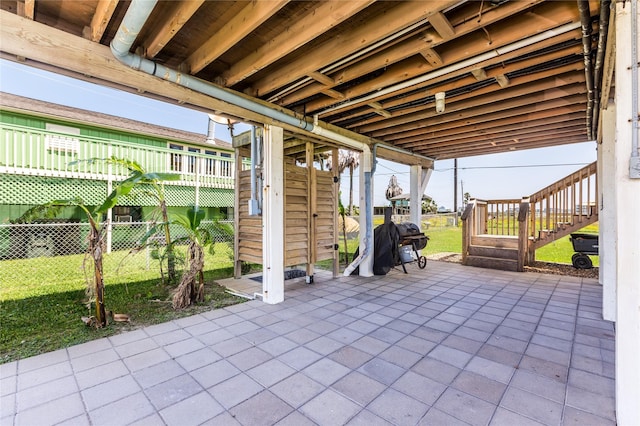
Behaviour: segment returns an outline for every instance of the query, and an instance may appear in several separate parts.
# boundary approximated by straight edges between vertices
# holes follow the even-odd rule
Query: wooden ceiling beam
[[[433,28],[437,31],[441,38],[446,39],[453,38],[456,32],[450,21],[446,17],[442,12],[438,12],[429,17],[429,21]]]
[[[289,0],[274,0],[270,1],[254,1],[250,2],[215,34],[204,43],[184,61],[184,66],[189,70],[191,74],[196,74],[236,44],[277,12],[289,2]]]
[[[319,2],[317,7],[309,11],[304,19],[299,19],[287,26],[286,30],[234,64],[220,76],[227,86],[231,86],[247,78],[294,51],[356,14],[371,4],[375,0],[356,0],[358,1]],[[263,90],[255,93],[265,93]]]
[[[146,57],[151,58],[155,57],[171,40],[182,28],[187,22],[196,12],[204,2],[204,0],[189,0],[191,1],[175,2],[171,3],[173,10],[168,15],[170,18],[166,21],[161,23],[154,28],[152,32],[143,43]]]
[[[493,145],[488,141],[475,145],[463,147],[454,147],[447,149],[429,150],[427,146],[423,149],[414,151],[417,153],[441,160],[453,158],[457,158],[513,151],[516,151],[575,143],[587,142],[588,138],[585,131],[584,135],[577,134],[568,136],[565,134],[540,135],[534,138],[523,140],[501,142]]]
[[[333,87],[336,83],[334,79],[326,75],[319,72],[313,72],[309,74],[309,77],[325,86],[329,87]]]
[[[532,137],[549,132],[557,132],[561,131],[572,132],[580,132],[584,131],[585,125],[585,120],[583,116],[582,118],[559,123],[547,123],[524,127],[520,129],[507,131],[507,130],[492,132],[484,134],[476,134],[463,137],[439,139],[434,139],[427,136],[420,141],[416,141],[409,144],[394,144],[404,149],[410,150],[427,144],[430,148],[453,147],[451,146],[472,144],[489,140],[496,142],[512,139],[519,139]]]
[[[580,118],[585,119],[584,111],[577,104],[572,106],[538,111],[533,113],[517,114],[518,110],[514,110],[514,114],[505,115],[503,111],[486,114],[475,118],[472,123],[468,120],[461,120],[435,124],[430,126],[395,134],[385,135],[385,141],[399,145],[424,140],[424,138],[456,138],[472,132],[488,132],[508,127],[518,128],[536,124],[551,123],[558,121],[571,120]]]
[[[515,40],[525,39],[536,35],[541,32],[555,28],[562,24],[575,18],[577,13],[575,5],[569,5],[563,2],[552,2],[560,4],[556,7],[550,7],[548,3],[543,4],[533,13],[517,16],[492,30],[492,43],[488,44],[476,34],[470,34],[447,44],[448,48],[442,51],[441,55],[444,62],[443,66],[456,63],[464,59],[480,55],[511,43]],[[386,67],[384,73],[378,77],[352,87],[344,91],[345,96],[350,99],[356,99],[361,96],[372,94],[379,90],[424,74],[429,71],[417,58],[413,57],[406,60]],[[324,98],[307,102],[306,110],[312,113],[317,113],[336,104],[334,100]]]
[[[465,133],[466,125],[461,128],[451,127],[448,131],[436,132],[429,128],[421,129],[423,132],[416,132],[410,135],[404,134],[396,135],[403,136],[396,139],[391,139],[385,138],[385,142],[391,142],[395,145],[407,148],[413,147],[415,143],[421,143],[426,140],[435,143],[447,141],[454,139],[460,139],[477,137],[507,132],[515,132],[529,128],[546,125],[555,125],[559,123],[571,122],[577,120],[581,120],[583,125],[585,124],[585,118],[584,113],[580,112],[567,115],[552,115],[544,110],[544,117],[539,119],[533,119],[526,116],[531,114],[520,115],[503,120],[499,119],[484,122],[470,128]]]
[[[441,121],[437,119],[431,120],[420,120],[395,127],[394,132],[384,132],[384,135],[375,135],[382,132],[372,132],[371,135],[385,141],[389,139],[389,143],[395,143],[393,138],[397,135],[402,135],[406,132],[416,132],[422,129],[430,128],[435,125],[462,125],[464,126],[483,123],[496,120],[496,114],[501,114],[506,119],[519,116],[527,116],[538,113],[544,113],[550,110],[553,110],[559,113],[571,113],[584,110],[587,101],[585,93],[581,93],[569,96],[560,96],[556,98],[542,102],[532,103],[525,98],[517,98],[503,102],[506,107],[497,106],[490,108],[486,108],[481,106],[474,109],[466,110],[464,113],[449,117],[447,121]]]
[[[383,117],[387,118],[391,118],[391,113],[387,111],[383,108],[381,104],[374,102],[368,104],[375,112]]]
[[[399,99],[395,99],[384,103],[380,102],[386,109],[390,110],[397,106],[410,102],[414,102],[424,98],[430,94],[432,95],[438,92],[445,92],[476,83],[475,79],[470,76],[465,78],[441,85],[430,87],[422,92],[419,92]],[[345,121],[351,121],[347,128],[357,128],[362,126],[380,121],[378,118],[364,118],[360,121],[354,123],[354,118],[362,115],[366,115],[367,111],[362,109],[356,109],[353,114],[341,117],[339,120],[330,120],[338,124]],[[558,76],[565,73],[573,71],[578,71],[582,69],[582,62],[577,62],[573,64],[568,64],[564,66],[543,71],[535,74],[536,79],[540,79]],[[504,89],[491,86],[487,86],[478,89],[452,97],[448,97],[447,102],[457,101],[474,97]],[[394,111],[393,116],[397,117],[432,108],[434,108],[434,103],[429,103]],[[522,76],[514,79],[512,87],[524,84],[528,84],[531,80],[531,76]],[[515,64],[511,64],[510,69],[516,70],[520,67]],[[577,81],[573,78],[565,82],[567,85]],[[491,72],[490,75],[505,71],[497,69]]]
[[[418,120],[424,120],[437,117],[438,121],[445,120],[449,117],[454,117],[460,114],[465,110],[477,107],[490,107],[498,110],[505,109],[495,103],[509,101],[521,97],[530,97],[532,103],[563,96],[586,92],[584,85],[584,76],[577,72],[573,72],[562,76],[562,81],[558,81],[560,77],[551,77],[512,87],[493,91],[485,94],[485,96],[477,96],[459,101],[447,102],[445,112],[440,114],[436,113],[435,108],[428,108],[409,114],[401,115],[385,121],[357,127],[362,132],[373,132],[377,130],[385,130],[389,133],[393,132],[393,127]],[[562,87],[561,82],[567,86]]]
[[[394,34],[398,29],[409,26],[438,12],[456,4],[456,0],[429,2],[415,0],[413,1],[388,3],[392,6],[384,13],[374,17],[367,24],[359,26],[350,31],[333,38],[321,45],[314,48],[312,56],[306,55],[283,66],[261,79],[253,85],[254,93],[270,93],[308,74],[334,62],[355,53],[372,44]]]
[[[17,9],[17,14],[20,16],[30,20],[34,20],[35,12],[35,0],[18,0],[16,5]]]
[[[434,48],[450,40],[440,37],[434,30],[428,30],[417,36],[406,40],[377,54],[373,55],[345,68],[334,75],[335,81],[339,84],[358,78],[381,68],[389,66],[413,55],[420,54],[433,67],[443,66],[444,62]],[[527,2],[511,2],[492,9],[483,14],[482,26],[507,18],[512,14],[517,13],[544,0],[534,0]],[[283,105],[289,105],[321,92],[320,87],[311,85],[303,88],[287,96],[279,103]],[[476,31],[480,26],[475,19],[468,19],[464,18],[454,23],[457,37]],[[256,88],[262,83],[256,83]]]

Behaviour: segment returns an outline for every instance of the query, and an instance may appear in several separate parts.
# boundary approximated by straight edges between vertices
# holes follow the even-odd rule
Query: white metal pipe
[[[318,115],[324,115],[347,107],[356,104],[367,102],[403,89],[417,85],[447,74],[499,56],[520,49],[581,27],[581,22],[575,22],[566,24],[554,29],[548,30],[531,37],[485,53],[477,56],[436,70],[432,72],[377,91],[373,93],[333,107],[324,110],[318,113]]]

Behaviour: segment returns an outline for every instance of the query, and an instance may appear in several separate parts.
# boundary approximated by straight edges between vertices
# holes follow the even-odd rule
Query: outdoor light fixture
[[[443,113],[445,110],[445,92],[437,92],[435,95],[436,108],[436,112],[439,113]]]

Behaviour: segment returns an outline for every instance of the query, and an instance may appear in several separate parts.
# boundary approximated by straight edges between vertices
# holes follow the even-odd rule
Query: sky
[[[122,117],[148,123],[201,134],[207,134],[208,117],[205,113],[59,75],[6,60],[0,58],[0,91],[73,107]],[[468,192],[472,198],[491,199],[517,199],[531,194],[596,160],[596,142],[586,142],[555,147],[462,158],[458,160],[458,206],[462,205],[463,194]],[[454,160],[441,160],[435,162],[434,170],[425,191],[438,205],[453,210],[454,202]],[[377,165],[373,186],[375,206],[389,205],[384,195],[390,179],[394,174],[404,192],[409,192],[409,167],[380,159]],[[231,136],[226,126],[217,125],[215,135],[217,139],[231,142]],[[342,201],[346,205],[348,201],[349,181],[347,174],[341,180]],[[358,202],[357,168],[354,177],[354,203]],[[234,132],[238,133],[249,128],[238,124]]]

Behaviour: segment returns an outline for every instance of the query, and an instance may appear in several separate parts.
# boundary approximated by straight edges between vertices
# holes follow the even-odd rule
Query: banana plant
[[[87,238],[88,242],[87,256],[92,258],[93,266],[92,283],[87,279],[87,292],[89,296],[88,304],[89,308],[94,304],[95,312],[93,323],[99,328],[106,326],[107,322],[104,300],[103,253],[105,232],[105,226],[101,226],[100,218],[102,214],[106,212],[104,205],[92,210],[86,205],[81,198],[76,198],[69,200],[56,200],[40,205],[34,207],[26,211],[17,221],[20,223],[28,223],[36,219],[45,217],[49,218],[56,217],[64,207],[78,207],[86,214],[90,227],[89,234]]]
[[[164,181],[175,181],[180,179],[180,175],[175,173],[148,172],[138,163],[134,161],[126,159],[114,157],[104,158],[105,159],[96,158],[71,162],[70,166],[83,161],[90,163],[101,162],[127,168],[129,172],[129,177],[118,184],[108,196],[99,208],[100,211],[106,211],[116,205],[121,197],[129,195],[134,188],[141,189],[143,193],[155,199],[158,203],[158,209],[160,217],[160,221],[163,225],[165,248],[165,256],[167,260],[167,267],[168,281],[173,284],[177,282],[176,263],[176,258],[173,243],[171,238],[164,187]]]

